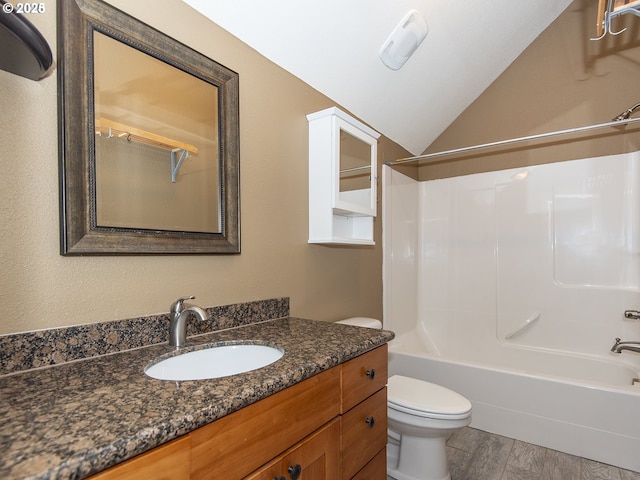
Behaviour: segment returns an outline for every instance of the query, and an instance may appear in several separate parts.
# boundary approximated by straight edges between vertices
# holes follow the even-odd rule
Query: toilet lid
[[[396,410],[418,416],[441,418],[465,418],[470,414],[472,406],[468,399],[457,393],[442,386],[416,379],[398,375],[394,375],[388,379],[388,406]]]

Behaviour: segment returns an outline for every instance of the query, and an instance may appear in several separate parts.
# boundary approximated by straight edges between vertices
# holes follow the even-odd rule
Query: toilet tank
[[[382,323],[378,320],[370,318],[364,317],[353,317],[347,319],[336,322],[336,323],[356,326],[369,328],[376,329],[382,329]]]

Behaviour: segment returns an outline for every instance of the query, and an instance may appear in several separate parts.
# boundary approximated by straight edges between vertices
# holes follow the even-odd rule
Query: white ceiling
[[[462,0],[270,0],[183,0],[188,4],[272,61],[340,104],[381,133],[415,154],[421,154],[510,64],[569,4],[572,0],[486,0],[482,1]],[[387,69],[378,56],[379,49],[396,26],[411,9],[417,10],[426,20],[429,30],[427,37],[415,53],[399,71]]]

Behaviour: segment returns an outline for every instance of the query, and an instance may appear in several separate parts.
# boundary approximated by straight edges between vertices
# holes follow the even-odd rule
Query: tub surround
[[[259,322],[189,338],[188,346],[249,340],[280,346],[286,352],[281,360],[259,370],[221,379],[178,382],[151,379],[143,373],[145,365],[158,356],[174,350],[165,343],[8,375],[0,377],[0,415],[5,419],[0,430],[0,444],[4,459],[0,467],[0,477],[5,479],[40,478],[83,478],[182,435],[392,340],[394,333],[288,317]]]
[[[61,363],[143,347],[169,341],[169,309],[172,299],[168,299],[167,313],[106,322],[6,335],[0,336],[0,375],[45,366],[56,365]],[[289,298],[283,297],[205,308],[209,318],[207,322],[187,322],[187,337],[272,319],[289,317]]]
[[[635,233],[640,229],[637,213],[640,196],[640,151],[419,182],[387,167],[383,168],[384,294],[384,325],[398,334],[389,349],[390,374],[400,374],[443,385],[465,396],[473,403],[473,427],[640,472],[640,423],[637,413],[640,389],[631,383],[640,371],[639,355],[627,352],[617,356],[609,351],[615,338],[636,339],[640,325],[624,317],[624,312],[640,301],[640,274]]]

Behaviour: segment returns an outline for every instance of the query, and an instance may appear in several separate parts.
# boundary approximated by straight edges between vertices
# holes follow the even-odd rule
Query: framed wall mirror
[[[223,254],[240,252],[239,200],[239,81],[238,74],[130,16],[99,0],[58,0],[58,50],[61,246],[62,255],[157,254]]]

